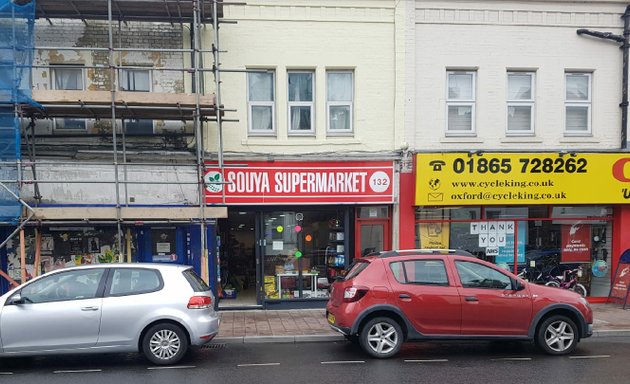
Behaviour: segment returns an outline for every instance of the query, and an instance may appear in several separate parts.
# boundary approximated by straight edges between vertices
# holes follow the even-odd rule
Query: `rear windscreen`
[[[349,280],[359,275],[369,264],[369,262],[361,260],[357,260],[351,267],[349,271],[346,275],[344,279],[345,280]]]
[[[200,292],[209,291],[210,287],[203,281],[193,269],[188,269],[183,272],[184,276],[191,286],[195,292]]]

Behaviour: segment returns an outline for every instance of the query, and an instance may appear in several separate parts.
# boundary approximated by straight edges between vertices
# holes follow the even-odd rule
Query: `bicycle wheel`
[[[585,287],[581,284],[577,283],[572,289],[574,291],[579,294],[583,297],[586,297],[587,295],[587,291]]]
[[[554,288],[559,288],[560,286],[560,284],[556,281],[551,280],[551,281],[546,282],[545,285],[547,286],[556,287]]]

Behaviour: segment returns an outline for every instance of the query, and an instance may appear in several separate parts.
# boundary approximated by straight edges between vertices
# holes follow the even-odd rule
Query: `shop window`
[[[284,211],[271,211],[263,214],[265,243],[263,264],[264,274],[264,290],[266,299],[324,298],[328,297],[328,287],[330,279],[340,273],[346,265],[346,251],[347,236],[346,229],[343,225],[345,210],[320,208],[316,210]]]
[[[358,217],[362,219],[365,218],[389,218],[389,208],[386,206],[371,206],[369,207],[362,207],[358,209]]]
[[[485,214],[486,218],[491,219],[496,219],[519,218],[528,218],[529,208],[527,207],[486,207]]]
[[[152,228],[152,258],[154,262],[168,262],[177,260],[176,251],[176,228]]]

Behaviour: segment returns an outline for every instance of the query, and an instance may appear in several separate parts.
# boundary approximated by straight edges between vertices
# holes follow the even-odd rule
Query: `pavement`
[[[221,321],[219,335],[214,339],[214,343],[249,343],[282,342],[288,343],[344,340],[343,336],[330,328],[325,317],[325,309],[294,309],[292,310],[228,310],[220,311]],[[591,304],[594,314],[593,337],[612,337],[619,336],[630,337],[630,306],[625,310],[619,304]]]

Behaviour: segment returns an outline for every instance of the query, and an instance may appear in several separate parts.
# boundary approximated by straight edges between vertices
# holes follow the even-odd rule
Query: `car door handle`
[[[96,306],[89,306],[87,307],[82,307],[81,310],[84,311],[96,311],[100,308]]]
[[[400,293],[399,298],[405,299],[409,299],[412,297],[408,294],[401,294]]]
[[[477,302],[479,301],[477,297],[473,296],[469,296],[465,297],[465,300],[469,302]]]

